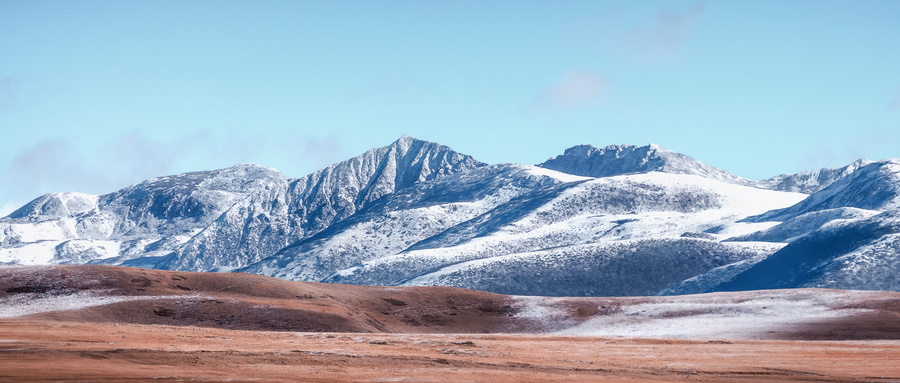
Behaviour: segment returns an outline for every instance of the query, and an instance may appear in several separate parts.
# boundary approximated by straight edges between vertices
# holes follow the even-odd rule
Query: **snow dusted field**
[[[106,266],[81,265],[0,267],[0,318],[38,319],[77,322],[134,323],[274,331],[377,333],[509,333],[644,338],[825,339],[900,339],[900,292],[797,289],[727,292],[694,295],[626,297],[570,297],[514,296],[445,287],[387,287],[295,282],[245,273],[198,273]]]
[[[135,296],[105,296],[100,292],[83,291],[67,295],[52,295],[32,293],[28,294],[20,294],[0,299],[0,318],[11,318],[51,312],[78,310],[128,301],[153,299],[155,297]]]
[[[574,321],[571,315],[571,302],[568,298],[516,297],[521,309],[519,316],[541,322],[551,333],[563,335],[592,336],[614,336],[648,338],[712,338],[757,339],[766,338],[776,332],[789,332],[809,324],[831,319],[863,316],[875,312],[866,308],[848,308],[860,303],[875,300],[882,293],[869,291],[808,290],[771,290],[734,293],[718,293],[667,297],[613,298],[592,301],[598,313],[586,321]]]

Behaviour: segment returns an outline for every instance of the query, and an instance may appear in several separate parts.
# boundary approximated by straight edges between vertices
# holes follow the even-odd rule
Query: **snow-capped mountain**
[[[359,208],[385,195],[408,186],[485,165],[445,146],[404,136],[389,146],[372,150],[299,179],[289,179],[275,169],[247,164],[220,170],[154,178],[107,195],[97,196],[69,193],[59,193],[42,196],[0,220],[0,262],[31,264],[54,263],[103,263],[183,270],[204,271],[242,267],[271,255],[293,242],[313,234],[352,215]]]
[[[735,233],[751,230],[756,226],[735,223],[742,217],[779,206],[787,206],[802,199],[804,195],[770,191],[724,183],[690,175],[674,175],[654,172],[634,175],[599,178],[542,188],[507,202],[476,218],[442,233],[444,237],[421,242],[396,255],[371,259],[359,265],[337,272],[325,281],[349,283],[464,286],[491,291],[535,295],[641,295],[648,294],[712,268],[751,257],[773,248],[755,244],[733,243],[721,244],[703,230],[728,224]]]
[[[868,163],[797,204],[785,209],[778,209],[744,220],[749,222],[784,221],[771,228],[747,235],[735,237],[735,241],[775,241],[788,243],[784,248],[769,256],[719,269],[715,269],[669,288],[668,293],[689,293],[767,288],[804,287],[848,288],[878,290],[900,290],[900,207],[900,160],[886,160]]]
[[[783,174],[766,180],[758,181],[757,186],[769,189],[776,190],[806,193],[809,194],[814,193],[828,186],[834,182],[849,175],[861,167],[870,164],[872,161],[864,159],[860,159],[847,166],[836,168],[826,168],[802,172],[794,174]]]
[[[193,271],[245,271],[294,280],[383,285],[445,285],[524,295],[634,295],[691,293],[740,289],[822,287],[900,290],[900,217],[900,160],[859,161],[842,168],[816,170],[754,182],[658,146],[577,146],[537,166],[513,164],[488,165],[438,144],[403,136],[395,142],[295,180],[272,169],[250,164],[219,170],[155,178],[103,196],[59,192],[40,197],[0,221],[0,262],[15,264],[98,263]]]
[[[469,156],[458,153],[445,146],[404,136],[389,146],[370,150],[359,156],[331,166],[299,179],[291,180],[253,198],[248,198],[233,206],[215,222],[193,237],[158,264],[149,266],[168,269],[197,271],[226,270],[243,267],[267,257],[296,241],[309,237],[352,216],[360,209],[384,196],[419,183],[434,180],[448,175],[473,169],[485,165]]]
[[[816,192],[849,175],[858,169],[873,162],[865,159],[860,159],[849,165],[837,168],[824,168],[792,174],[783,174],[769,179],[756,181],[737,176],[694,159],[688,156],[661,147],[655,144],[644,146],[620,145],[612,145],[602,148],[597,148],[590,145],[580,145],[569,148],[561,155],[546,161],[539,166],[575,175],[594,177],[603,177],[650,171],[655,171],[676,174],[692,174],[724,182],[766,189],[810,194]]]
[[[580,176],[597,177],[605,177],[633,173],[654,171],[675,174],[692,174],[719,181],[744,185],[752,185],[753,181],[733,175],[723,170],[713,167],[682,154],[661,147],[655,144],[650,144],[642,147],[629,145],[613,145],[602,148],[597,148],[590,145],[579,145],[566,149],[564,154],[548,160],[538,166]]]
[[[298,242],[267,259],[242,270],[288,279],[312,281],[320,280],[339,270],[351,267],[363,261],[394,255],[421,243],[447,237],[452,230],[468,225],[475,219],[494,210],[498,206],[524,194],[537,190],[551,189],[565,180],[577,179],[571,176],[524,165],[491,165],[467,172],[455,174],[429,183],[418,184],[383,198],[344,222],[332,226],[315,236]],[[475,234],[484,234],[484,230],[477,230]]]
[[[0,261],[27,264],[58,263],[83,263],[101,261],[115,263],[133,258],[166,255],[215,221],[239,201],[251,198],[262,190],[286,183],[286,178],[274,169],[248,164],[214,171],[198,172],[150,179],[113,193],[100,196],[71,193],[54,193],[40,197],[0,220]]]

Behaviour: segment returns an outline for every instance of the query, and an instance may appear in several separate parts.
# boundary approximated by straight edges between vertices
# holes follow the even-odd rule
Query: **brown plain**
[[[622,382],[676,381],[759,382],[795,381],[816,382],[900,382],[900,296],[888,292],[882,300],[858,303],[878,308],[878,315],[825,321],[772,336],[777,339],[666,339],[541,335],[538,323],[517,316],[510,296],[450,288],[397,288],[298,283],[245,274],[179,273],[166,271],[92,266],[0,269],[0,302],[20,294],[72,296],[80,291],[96,291],[113,296],[153,296],[152,300],[135,300],[74,310],[46,312],[0,320],[0,381],[21,382],[52,381],[85,382],[144,381],[191,381],[196,382],[253,381],[265,382],[412,381],[418,382],[599,381]],[[604,314],[584,311],[595,298],[565,300],[573,318]]]

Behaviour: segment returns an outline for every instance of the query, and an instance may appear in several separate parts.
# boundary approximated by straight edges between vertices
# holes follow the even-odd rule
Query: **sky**
[[[690,1],[467,1],[463,0],[321,1],[160,1],[0,0],[0,216],[45,193],[68,191],[103,194],[155,176],[221,168],[251,162],[273,167],[294,178],[394,141],[404,134],[445,145],[487,163],[540,163],[574,145],[657,144],[744,177],[758,179],[819,168],[843,166],[859,158],[900,158],[900,1],[770,1],[764,0]]]

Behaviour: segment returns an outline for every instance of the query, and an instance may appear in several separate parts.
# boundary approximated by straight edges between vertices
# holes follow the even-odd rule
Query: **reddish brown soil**
[[[185,325],[247,330],[296,331],[432,333],[436,332],[471,333],[520,332],[529,330],[529,322],[512,318],[513,312],[508,296],[458,288],[436,287],[409,287],[399,288],[295,282],[246,273],[195,273],[106,266],[53,266],[47,267],[0,269],[0,299],[17,294],[36,294],[40,296],[65,296],[88,290],[104,296],[148,296],[154,298],[129,301],[72,311],[61,311],[32,315],[37,318],[79,322],[120,322],[140,324]]]
[[[568,327],[595,317],[620,313],[623,307],[659,301],[660,297],[603,298],[552,298],[547,305],[561,314],[548,321],[517,315],[521,308],[513,297],[478,291],[444,287],[383,287],[294,282],[245,273],[192,273],[122,267],[81,265],[0,268],[0,315],[3,310],[3,299],[20,295],[30,297],[64,297],[88,291],[98,296],[135,297],[140,299],[69,311],[57,311],[34,314],[30,318],[77,322],[151,324],[249,330],[320,332],[428,333],[540,333]],[[875,292],[866,295],[866,300],[836,308],[865,309],[863,314],[834,318],[811,318],[805,322],[771,329],[765,339],[818,340],[900,339],[900,292]],[[673,313],[677,316],[703,315],[704,311]],[[798,296],[815,294],[815,290],[799,289]],[[730,293],[737,302],[744,298],[743,293]],[[698,302],[708,298],[696,296]]]
[[[627,382],[674,381],[757,382],[801,381],[806,382],[877,382],[900,381],[900,341],[833,342],[789,341],[729,341],[568,337],[535,335],[295,333],[234,330],[187,326],[79,323],[24,319],[0,320],[0,381],[30,382],[45,381],[90,382],[129,381],[203,381],[326,382],[349,381],[483,382],[535,381],[574,382],[594,381]]]
[[[50,267],[0,268],[0,313],[21,301],[90,296],[136,297],[140,299],[67,311],[51,311],[0,320],[0,381],[275,381],[457,381],[496,382],[519,381],[735,381],[847,381],[900,381],[900,293],[845,294],[864,297],[841,309],[858,309],[865,314],[797,322],[770,332],[772,340],[654,339],[537,335],[562,323],[568,326],[602,316],[621,314],[624,306],[653,302],[656,298],[556,298],[545,301],[558,313],[548,323],[522,315],[514,297],[462,289],[437,287],[402,288],[300,283],[241,273],[189,273],[105,266],[56,266]],[[796,296],[818,296],[825,291],[802,290]],[[682,318],[703,313],[678,313]]]

